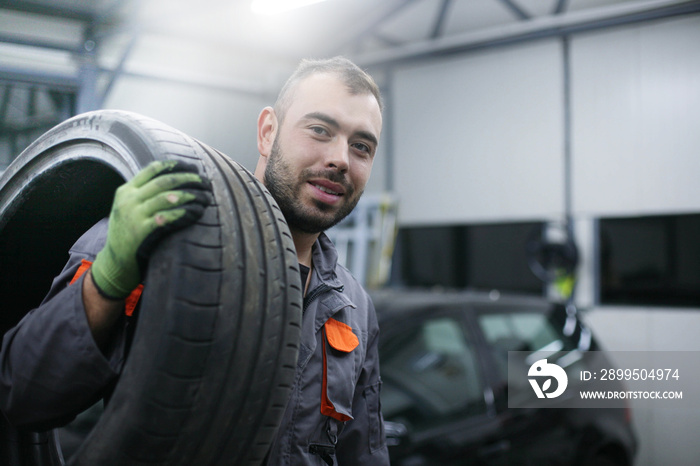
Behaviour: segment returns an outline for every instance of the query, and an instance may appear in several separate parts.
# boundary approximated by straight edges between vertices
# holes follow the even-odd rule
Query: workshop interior
[[[614,365],[616,351],[646,354],[639,369],[656,369],[656,352],[677,352],[690,359],[700,348],[700,0],[233,0],[0,0],[0,175],[10,173],[23,151],[50,129],[77,115],[98,110],[124,110],[156,119],[205,143],[253,172],[257,160],[256,123],[261,108],[273,104],[279,90],[300,59],[345,56],[375,77],[384,98],[383,128],[370,180],[356,211],[328,232],[343,263],[375,298],[381,329],[382,401],[392,464],[577,464],[592,444],[601,465],[697,465],[700,398],[691,409],[660,406],[640,400],[626,400],[609,416],[605,409],[538,410],[509,408],[493,380],[508,374],[508,352],[544,347],[559,343],[558,352],[607,351]],[[25,212],[12,220],[16,223],[51,213],[51,191],[32,188]],[[67,185],[95,176],[109,181],[94,185],[95,197],[107,198],[121,179],[89,165]],[[27,247],[28,265],[42,267],[40,254]],[[684,383],[700,388],[700,373],[683,374]],[[0,256],[1,277],[11,262]],[[75,439],[65,432],[66,451]]]

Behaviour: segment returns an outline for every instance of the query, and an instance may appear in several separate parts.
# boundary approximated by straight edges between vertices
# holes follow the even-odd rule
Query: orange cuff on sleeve
[[[69,284],[71,285],[75,283],[90,267],[92,264],[92,262],[85,259],[81,259],[81,264],[74,275]]]
[[[132,291],[130,295],[126,298],[125,303],[125,314],[128,316],[132,316],[134,311],[143,291],[143,284],[139,284],[137,288]],[[92,262],[85,259],[81,259],[81,264],[74,275],[69,284],[70,285],[74,284],[90,267],[92,264]]]

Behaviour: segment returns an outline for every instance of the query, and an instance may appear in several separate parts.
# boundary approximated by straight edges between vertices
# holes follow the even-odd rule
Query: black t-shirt
[[[300,264],[299,265],[300,269],[301,283],[302,290],[305,290],[308,277],[310,272],[310,268],[304,265]]]

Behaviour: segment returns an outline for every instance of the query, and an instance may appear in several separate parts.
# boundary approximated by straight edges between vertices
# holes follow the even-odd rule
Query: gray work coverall
[[[311,281],[304,302],[304,313],[302,323],[302,337],[294,387],[277,438],[270,455],[269,465],[324,465],[328,463],[319,460],[327,451],[330,455],[335,449],[336,465],[384,465],[389,464],[379,397],[381,387],[377,346],[379,330],[374,307],[368,295],[346,269],[337,263],[337,251],[326,235],[321,234],[313,249],[313,265]],[[329,319],[348,325],[359,340],[354,350],[335,343]],[[326,377],[326,394],[334,408],[328,416],[321,413],[324,373]]]

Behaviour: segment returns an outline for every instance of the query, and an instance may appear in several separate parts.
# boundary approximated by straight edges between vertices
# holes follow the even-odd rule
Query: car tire
[[[594,457],[587,460],[583,466],[625,466],[626,463],[618,461],[611,457],[606,455],[598,455]]]
[[[70,118],[38,139],[13,162],[0,179],[0,249],[3,259],[0,282],[4,304],[0,325],[3,333],[39,302],[62,267],[67,249],[87,228],[108,214],[115,188],[154,160],[176,159],[194,164],[212,181],[214,200],[197,223],[164,239],[150,258],[134,339],[124,369],[101,418],[68,464],[75,465],[217,465],[221,464],[260,465],[276,433],[293,382],[300,334],[301,304],[300,275],[292,238],[279,208],[260,182],[246,169],[214,149],[158,121],[123,111],[96,111]]]

